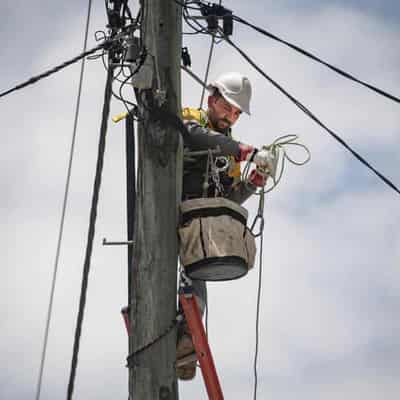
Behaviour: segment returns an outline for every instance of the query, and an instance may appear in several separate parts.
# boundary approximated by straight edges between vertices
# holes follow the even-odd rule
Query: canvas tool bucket
[[[218,197],[214,198],[199,198],[187,200],[181,203],[180,209],[181,213],[179,230],[180,244],[180,259],[186,273],[191,279],[209,281],[220,281],[236,279],[245,275],[254,264],[256,250],[254,237],[247,227],[247,220],[248,214],[247,210],[235,203],[224,198]]]

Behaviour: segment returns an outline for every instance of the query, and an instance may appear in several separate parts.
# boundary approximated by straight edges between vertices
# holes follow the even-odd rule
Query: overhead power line
[[[68,168],[63,201],[62,212],[59,230],[55,261],[54,266],[51,290],[50,298],[47,315],[45,332],[42,351],[39,374],[36,392],[36,400],[40,399],[42,380],[47,349],[48,339],[52,314],[56,281],[64,228],[65,217],[69,191],[75,143],[80,105],[85,63],[85,58],[82,58],[77,98],[74,121]],[[88,7],[85,32],[84,36],[83,53],[85,53],[87,48],[88,35],[90,20],[92,0],[89,0]]]
[[[80,340],[86,301],[86,297],[91,259],[95,230],[95,225],[97,217],[97,208],[101,183],[105,149],[107,128],[110,108],[110,101],[112,93],[113,69],[111,66],[108,70],[107,75],[101,126],[96,169],[94,186],[91,205],[89,229],[84,264],[78,314],[75,332],[73,350],[67,396],[67,400],[71,400],[73,392],[77,366]]]
[[[400,103],[400,98],[393,95],[377,87],[359,79],[354,76],[331,64],[323,60],[310,52],[279,37],[249,22],[238,16],[234,15],[234,20],[250,27],[262,34],[270,38],[279,42],[317,62],[324,65],[342,76],[355,82],[395,102]]]
[[[325,130],[337,141],[344,147],[349,151],[363,164],[372,171],[385,183],[399,194],[400,194],[400,189],[396,187],[393,183],[376,169],[360,155],[347,144],[341,137],[328,127],[318,118],[305,106],[299,101],[291,95],[280,85],[264,72],[249,56],[227,37],[225,37],[226,42],[239,52],[249,63],[251,65],[266,79],[282,93],[287,97],[299,108],[314,121]]]
[[[239,16],[234,14],[229,10],[222,6],[220,1],[219,3],[219,12],[233,18],[234,20],[251,28],[265,36],[270,38],[321,64],[342,76],[367,88],[382,96],[387,98],[397,103],[400,103],[400,98],[371,84],[368,83],[341,69],[331,64],[312,53],[264,29],[254,24],[253,24]],[[210,34],[206,26],[203,25],[189,14],[188,10],[198,11],[202,9],[211,10],[217,3],[210,3],[199,0],[194,1],[184,2],[173,0],[176,3],[181,5],[184,10],[184,18],[186,22],[193,30],[192,34]],[[189,6],[190,5],[197,5],[197,7]]]
[[[0,93],[0,98],[1,98],[13,92],[35,83],[42,79],[47,77],[75,63],[89,55],[95,53],[95,52],[108,46],[112,41],[106,41],[89,50],[85,51],[77,56],[71,59],[66,61],[59,65],[42,73],[41,74],[31,78],[24,82],[10,89]]]
[[[211,43],[210,48],[207,65],[204,80],[204,82],[207,82],[212,58],[213,54],[214,47],[215,43],[215,38],[213,34],[211,34]],[[203,86],[202,92],[199,109],[202,109],[205,94],[206,86]]]
[[[193,79],[203,87],[206,88],[206,83],[201,79],[192,71],[187,67],[183,65],[181,65],[181,69],[188,73]]]

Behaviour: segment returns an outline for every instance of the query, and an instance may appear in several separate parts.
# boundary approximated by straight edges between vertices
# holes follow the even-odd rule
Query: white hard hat
[[[242,111],[250,115],[250,105],[251,93],[252,91],[250,82],[248,78],[241,74],[236,72],[232,72],[230,73],[226,73],[220,76],[214,81],[210,83],[207,87],[209,91],[217,89],[226,100],[231,104],[237,107]]]

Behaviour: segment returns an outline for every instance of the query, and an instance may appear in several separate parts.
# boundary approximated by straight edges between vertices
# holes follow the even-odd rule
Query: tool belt
[[[192,279],[211,281],[232,280],[244,276],[254,265],[256,249],[254,237],[247,227],[248,211],[230,200],[220,197],[214,198],[199,198],[183,201],[180,206],[181,215],[179,228],[180,248],[180,259],[187,275]]]

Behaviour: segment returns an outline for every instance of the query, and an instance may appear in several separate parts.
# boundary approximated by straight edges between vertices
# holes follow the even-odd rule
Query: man
[[[239,142],[232,138],[231,128],[243,112],[250,114],[251,85],[248,78],[238,73],[225,73],[207,87],[211,92],[208,98],[208,108],[206,112],[202,110],[187,108],[183,109],[183,119],[188,131],[184,141],[185,150],[190,152],[220,149],[220,155],[228,158],[228,167],[219,173],[219,186],[211,179],[205,181],[210,174],[205,172],[208,166],[208,155],[192,158],[184,161],[183,184],[183,200],[202,197],[205,192],[207,197],[222,196],[241,204],[253,194],[257,187],[264,187],[267,176],[262,170],[269,167],[270,160],[266,151],[259,151],[250,145]],[[183,324],[178,331],[177,360],[181,359],[194,352],[191,336],[186,324]],[[202,312],[205,311],[206,287],[204,281],[192,281],[195,294]],[[180,379],[187,380],[194,378],[196,369],[196,361],[192,361],[177,368],[177,374]],[[248,182],[241,181],[240,162],[249,160],[255,163],[259,168],[254,169],[250,174]]]

